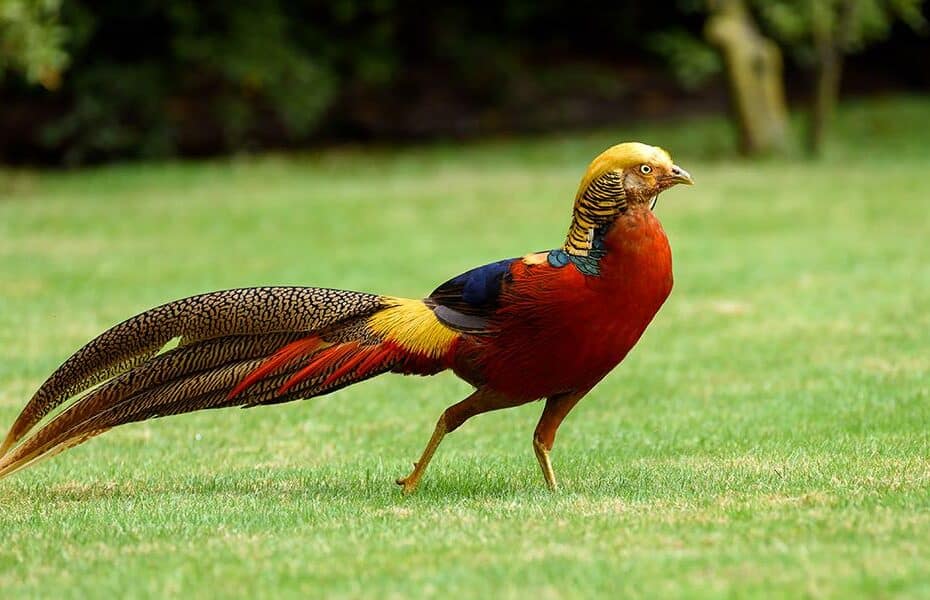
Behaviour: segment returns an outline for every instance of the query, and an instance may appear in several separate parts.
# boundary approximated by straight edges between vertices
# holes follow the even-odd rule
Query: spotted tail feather
[[[153,357],[172,339],[180,337],[180,347],[197,346],[204,342],[228,336],[249,336],[285,333],[309,333],[322,330],[349,319],[374,312],[381,306],[381,298],[376,295],[322,288],[296,287],[264,287],[236,289],[210,293],[175,301],[144,312],[108,330],[77,351],[57,369],[37,391],[16,420],[0,447],[0,455],[4,454],[45,417],[71,398],[99,383],[131,370]],[[233,344],[226,351],[234,352],[237,346]]]
[[[77,445],[116,426],[153,418],[215,408],[272,404],[322,395],[387,371],[428,374],[442,370],[457,333],[444,329],[423,302],[319,288],[251,288],[202,295],[158,307],[115,326],[76,352],[43,384],[15,422],[0,454],[0,478]],[[160,353],[166,341],[180,337],[179,346]]]
[[[0,460],[0,478],[82,443],[116,426],[161,417],[209,409],[283,402],[320,395],[382,372],[392,365],[388,359],[353,377],[332,381],[325,371],[304,380],[282,392],[282,387],[299,371],[305,369],[297,357],[282,365],[281,369],[257,381],[238,394],[232,395],[229,391],[249,374],[262,366],[268,357],[239,360],[200,372],[149,380],[151,384],[141,388],[133,384],[132,372],[120,376],[92,391],[66,409]],[[169,352],[137,368],[161,372],[160,367],[168,367]]]

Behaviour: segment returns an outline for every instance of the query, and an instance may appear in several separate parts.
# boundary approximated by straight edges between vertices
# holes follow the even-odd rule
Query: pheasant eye
[[[652,168],[648,165],[644,164],[640,166],[640,172],[644,174],[648,174],[652,172]]]

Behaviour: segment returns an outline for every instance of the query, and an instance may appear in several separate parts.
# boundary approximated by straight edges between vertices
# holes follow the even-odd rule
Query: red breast
[[[644,209],[631,211],[618,219],[605,238],[606,256],[601,259],[601,273],[597,276],[582,275],[572,264],[555,268],[547,264],[530,265],[518,260],[512,268],[513,284],[501,297],[501,306],[495,319],[497,334],[471,340],[458,346],[460,371],[472,371],[466,379],[481,379],[490,387],[514,398],[531,400],[567,391],[592,387],[623,359],[640,337],[671,291],[672,283],[671,253],[664,231],[652,212]]]

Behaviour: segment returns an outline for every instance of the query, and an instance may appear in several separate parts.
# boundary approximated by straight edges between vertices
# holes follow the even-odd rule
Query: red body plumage
[[[518,259],[511,267],[512,283],[503,295],[492,325],[497,335],[469,338],[456,350],[455,369],[466,380],[484,380],[487,386],[513,398],[530,400],[592,387],[624,358],[640,337],[670,293],[672,286],[672,268],[669,244],[661,225],[650,210],[642,210],[619,221],[605,239],[607,250],[599,277],[588,277],[574,268],[551,267],[548,263],[532,264]]]

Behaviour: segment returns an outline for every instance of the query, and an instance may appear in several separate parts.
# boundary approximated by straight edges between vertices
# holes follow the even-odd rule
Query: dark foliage
[[[316,139],[414,138],[548,128],[555,125],[590,122],[635,98],[639,81],[650,76],[641,49],[645,31],[664,28],[677,14],[627,8],[624,3],[575,2],[569,12],[562,2],[515,0],[487,4],[341,0],[332,2],[145,0],[77,0],[63,4],[62,22],[71,35],[67,47],[72,62],[56,92],[32,87],[8,74],[0,91],[4,107],[0,116],[0,160],[82,163],[121,157],[210,154],[234,150],[303,144]]]
[[[650,37],[673,26],[700,31],[701,15],[680,13],[675,3],[653,3],[534,0],[505,0],[495,3],[425,3],[394,0],[342,0],[328,1],[244,0],[237,2],[178,0],[75,0],[64,3],[60,21],[67,32],[70,63],[55,91],[30,85],[9,72],[0,83],[0,161],[76,164],[122,158],[212,154],[272,147],[293,147],[327,139],[454,137],[616,122],[648,114],[664,114],[689,102],[707,102],[707,96],[681,90],[651,50]],[[722,90],[709,100],[720,103]]]

